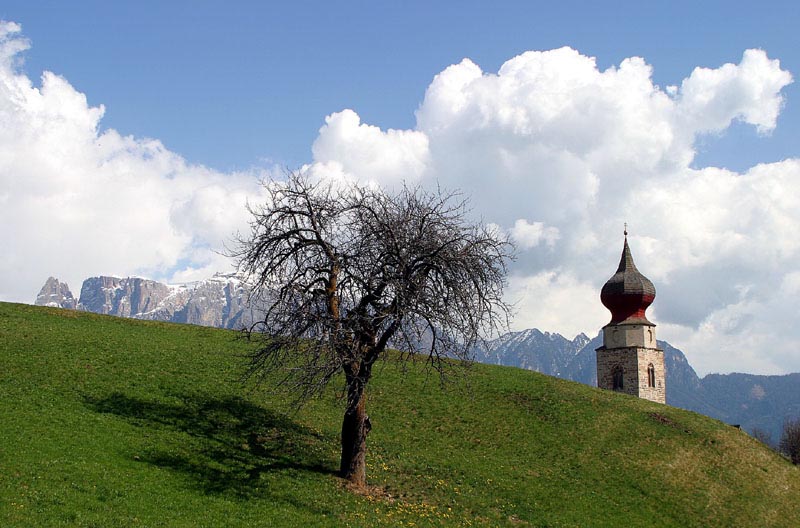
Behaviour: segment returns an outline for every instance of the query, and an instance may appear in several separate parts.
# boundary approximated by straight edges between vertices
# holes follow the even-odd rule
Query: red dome
[[[601,291],[601,303],[611,311],[612,317],[610,324],[626,323],[651,324],[646,318],[645,311],[654,300],[656,292],[653,283],[638,271],[634,263],[626,238],[619,266],[615,274],[606,282]]]

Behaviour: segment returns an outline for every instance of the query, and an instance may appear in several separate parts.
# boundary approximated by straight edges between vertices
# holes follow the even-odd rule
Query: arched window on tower
[[[623,384],[624,372],[622,366],[618,365],[612,370],[612,386],[613,390],[618,391],[623,390]]]
[[[655,386],[655,373],[654,366],[651,362],[648,366],[647,370],[648,380],[648,387],[650,388],[654,388]]]

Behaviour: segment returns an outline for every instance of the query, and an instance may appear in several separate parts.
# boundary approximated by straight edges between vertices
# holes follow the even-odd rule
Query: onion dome
[[[619,266],[615,274],[606,282],[601,291],[601,303],[611,311],[612,317],[610,324],[644,324],[653,325],[646,318],[645,312],[655,298],[655,288],[652,282],[639,272],[634,263],[626,237]]]

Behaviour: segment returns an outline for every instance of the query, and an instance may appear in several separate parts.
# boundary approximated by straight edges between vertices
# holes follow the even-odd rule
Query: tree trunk
[[[340,477],[347,479],[353,486],[362,487],[366,486],[366,438],[371,429],[370,420],[366,413],[365,381],[356,377],[347,376],[348,402],[342,425],[341,440],[341,454]]]

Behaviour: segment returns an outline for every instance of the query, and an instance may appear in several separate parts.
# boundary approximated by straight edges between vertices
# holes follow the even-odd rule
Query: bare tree
[[[346,403],[341,435],[340,475],[358,487],[366,484],[366,438],[372,426],[365,407],[365,391],[376,361],[385,357],[388,344],[405,350],[398,359],[413,359],[413,353],[425,352],[426,362],[443,374],[451,358],[469,359],[471,351],[485,337],[507,325],[509,308],[501,298],[511,246],[504,236],[468,221],[466,203],[457,194],[431,193],[418,188],[406,188],[394,195],[356,184],[334,185],[314,183],[301,175],[289,173],[287,182],[267,182],[267,203],[249,211],[253,214],[250,237],[240,239],[236,254],[240,270],[248,276],[266,300],[265,316],[259,327],[263,339],[251,359],[249,374],[262,375],[282,371],[279,383],[295,392],[301,401],[321,392],[340,372],[344,374]]]
[[[788,457],[789,457],[793,464],[800,465],[800,418],[792,420],[787,420],[784,424],[779,444],[779,450]]]

